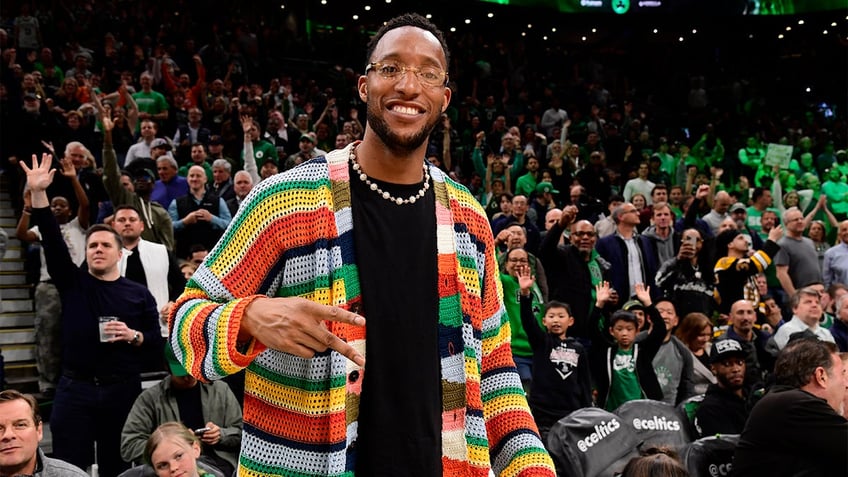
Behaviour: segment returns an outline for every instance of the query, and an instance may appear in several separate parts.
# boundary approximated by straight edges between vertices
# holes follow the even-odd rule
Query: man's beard
[[[369,101],[367,109],[367,122],[385,145],[396,155],[405,155],[413,152],[428,140],[429,135],[439,121],[439,116],[435,116],[434,118],[418,131],[409,137],[400,136],[390,129],[388,125],[379,113],[379,106],[373,102]]]

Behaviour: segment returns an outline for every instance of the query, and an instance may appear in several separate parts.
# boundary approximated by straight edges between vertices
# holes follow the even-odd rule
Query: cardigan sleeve
[[[511,356],[509,320],[504,307],[493,238],[484,213],[479,206],[469,214],[469,221],[481,229],[478,238],[481,243],[481,263],[478,270],[481,274],[483,319],[482,330],[481,382],[480,387],[484,417],[489,444],[490,461],[496,475],[513,476],[555,476],[553,463],[538,434],[537,426],[530,412],[520,379]]]
[[[278,175],[257,185],[248,196],[221,239],[188,282],[185,290],[172,309],[169,321],[169,341],[177,358],[189,373],[203,381],[219,379],[244,369],[266,347],[258,340],[252,337],[248,343],[237,343],[244,310],[255,298],[298,295],[297,290],[281,288],[282,276],[287,252],[291,250],[295,255],[335,233],[335,228],[326,224],[334,224],[333,210],[324,198],[329,197],[329,180],[310,181]],[[306,298],[318,301],[319,290]]]

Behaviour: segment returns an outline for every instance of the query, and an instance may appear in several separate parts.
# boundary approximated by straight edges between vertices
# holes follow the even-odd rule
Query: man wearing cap
[[[167,139],[163,138],[155,138],[150,145],[150,158],[154,160],[165,155],[171,155],[172,147],[171,143]]]
[[[709,385],[704,398],[696,411],[694,423],[697,430],[702,437],[712,436],[718,434],[741,434],[750,411],[744,385],[746,370],[746,353],[738,340],[730,339],[714,342],[710,355],[711,370],[716,377],[717,383]]]
[[[755,275],[764,272],[780,249],[777,242],[783,234],[782,227],[778,225],[771,229],[764,247],[748,257],[749,246],[748,239],[737,230],[727,230],[719,234],[716,238],[716,255],[725,255],[717,261],[714,268],[717,306],[720,313],[728,314],[732,304],[741,299],[746,299],[756,307],[761,299],[754,279]]]
[[[536,222],[537,229],[541,231],[546,230],[546,218],[548,211],[553,209],[557,206],[554,201],[553,195],[559,193],[550,182],[541,182],[535,186],[535,197],[530,207],[536,212],[537,221]]]
[[[120,451],[123,461],[141,463],[149,435],[161,424],[174,421],[181,422],[191,430],[206,429],[199,437],[201,444],[201,460],[213,465],[227,475],[231,475],[236,466],[243,425],[241,407],[227,384],[220,380],[201,384],[180,365],[170,347],[166,347],[165,354],[170,374],[155,385],[142,392],[135,401],[123,426],[120,443]]]
[[[757,317],[754,306],[749,300],[741,299],[732,304],[729,314],[729,326],[714,338],[714,343],[724,340],[731,339],[738,341],[745,353],[745,372],[744,385],[748,390],[762,388],[766,372],[772,370],[773,358],[766,348],[771,335],[759,327],[755,327]]]
[[[317,135],[313,132],[309,132],[300,136],[298,144],[299,149],[299,153],[311,159],[312,158],[326,155],[326,151],[317,148]]]
[[[135,159],[140,158],[151,157],[151,147],[153,142],[156,138],[158,128],[157,123],[151,120],[145,120],[141,122],[140,131],[141,140],[137,143],[129,147],[122,167],[128,167]]]

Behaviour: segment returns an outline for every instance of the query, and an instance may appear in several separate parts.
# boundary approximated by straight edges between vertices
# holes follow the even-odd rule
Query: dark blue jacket
[[[614,234],[599,239],[595,247],[598,252],[610,265],[610,281],[612,288],[618,292],[621,304],[630,298],[630,280],[628,268],[628,251],[624,241],[616,232]],[[658,267],[658,260],[655,249],[648,237],[636,235],[634,240],[641,253],[640,259],[642,266],[642,276],[637,279],[650,288],[652,299],[656,300],[662,295],[655,285],[655,279]]]

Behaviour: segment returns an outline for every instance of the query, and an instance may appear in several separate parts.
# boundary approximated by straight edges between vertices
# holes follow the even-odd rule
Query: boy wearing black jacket
[[[575,410],[591,406],[591,383],[588,357],[584,348],[576,339],[566,337],[567,330],[574,322],[569,305],[564,303],[554,301],[547,303],[543,323],[547,332],[538,327],[532,308],[532,287],[535,279],[531,275],[529,267],[524,267],[519,273],[521,321],[533,352],[533,387],[528,402],[544,443],[552,425]]]

